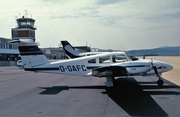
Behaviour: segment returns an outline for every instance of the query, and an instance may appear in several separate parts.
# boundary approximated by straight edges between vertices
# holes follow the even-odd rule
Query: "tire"
[[[160,80],[157,81],[158,86],[161,87],[163,86],[164,82],[164,81],[160,79]]]

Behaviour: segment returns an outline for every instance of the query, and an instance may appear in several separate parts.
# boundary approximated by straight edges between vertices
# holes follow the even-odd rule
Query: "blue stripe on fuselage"
[[[141,67],[145,67],[145,65],[136,65],[134,66],[120,66],[123,67],[128,68]],[[102,68],[102,66],[87,66],[87,69],[93,69],[98,68]],[[106,67],[107,67],[107,66],[106,65]]]
[[[141,67],[145,67],[145,65],[137,65],[135,66],[123,66],[127,68],[128,68]]]

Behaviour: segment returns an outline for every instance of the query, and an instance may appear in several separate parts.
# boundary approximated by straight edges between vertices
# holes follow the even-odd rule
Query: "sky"
[[[60,41],[63,40],[68,40],[72,45],[77,46],[82,46],[86,45],[94,48],[124,50],[143,49],[147,49],[160,47],[165,46],[180,46],[180,0],[17,0],[2,0],[0,7],[0,37],[11,38],[11,28],[17,27],[16,18],[19,18],[23,16],[35,19],[36,34],[36,41],[40,43],[40,47],[57,47],[61,46]]]

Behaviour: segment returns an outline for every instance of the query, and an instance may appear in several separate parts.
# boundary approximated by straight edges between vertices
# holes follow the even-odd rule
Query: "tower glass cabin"
[[[16,28],[12,28],[12,38],[13,40],[22,39],[22,38],[25,39],[31,39],[35,41],[36,40],[35,37],[35,32],[36,28],[34,27],[35,21],[34,19],[30,18],[25,18],[23,15],[22,18],[15,19],[17,20],[17,23],[18,27]]]

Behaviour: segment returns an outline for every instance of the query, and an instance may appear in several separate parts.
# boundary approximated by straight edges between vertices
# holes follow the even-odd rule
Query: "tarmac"
[[[173,117],[180,117],[180,89],[179,85],[180,73],[180,57],[166,57],[166,59],[163,57],[155,58],[169,63],[173,65],[174,69],[162,75],[165,83],[163,87],[158,87],[156,83],[158,78],[152,76],[144,77],[138,76],[126,78],[117,78],[116,81],[115,88],[111,89],[106,88],[105,83],[106,82],[105,78],[71,76],[67,75],[28,72],[21,69],[17,67],[0,67],[0,117],[128,117],[135,116],[142,117],[146,116]]]

